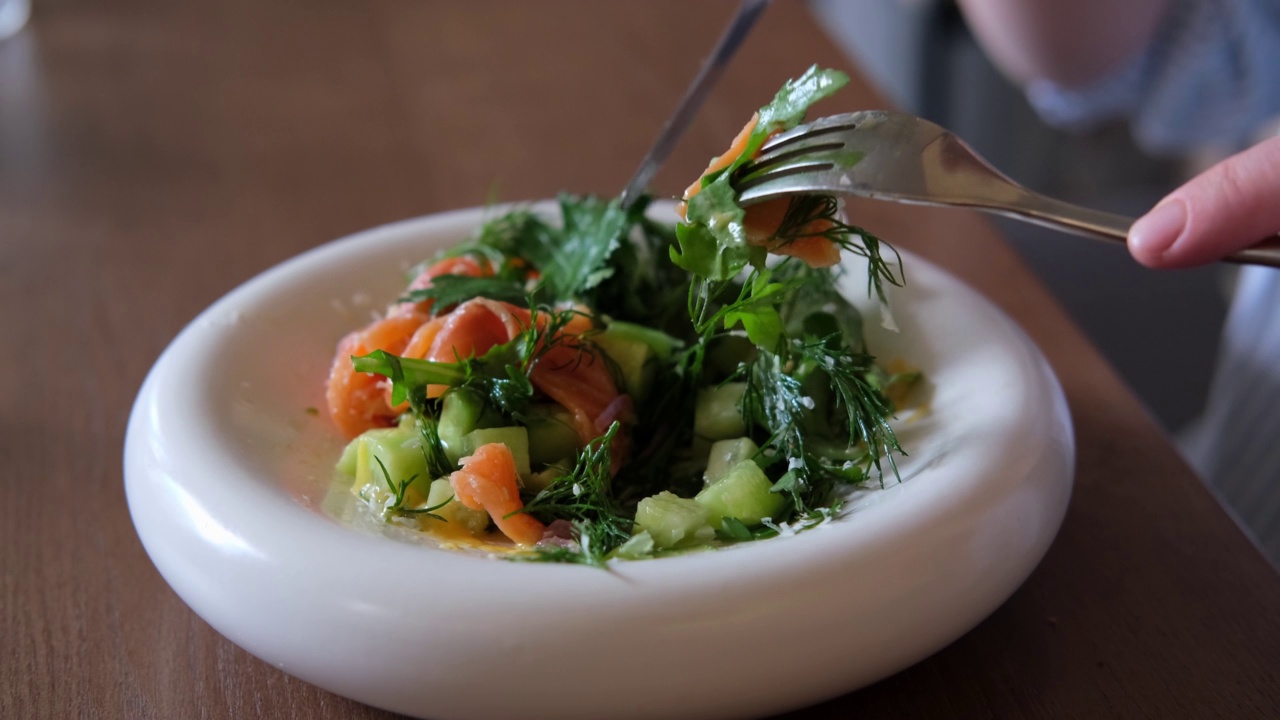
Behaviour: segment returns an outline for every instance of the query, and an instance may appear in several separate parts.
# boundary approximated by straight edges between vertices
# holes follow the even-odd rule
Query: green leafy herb
[[[385,513],[397,513],[413,515],[424,515],[444,522],[445,518],[434,513],[452,500],[452,496],[439,504],[423,508],[408,508],[404,506],[408,489],[418,477],[416,473],[408,478],[393,482],[385,465],[380,458],[375,455],[374,459],[379,466],[385,482],[392,494],[393,502],[385,508]]]
[[[520,417],[535,393],[529,374],[535,362],[550,349],[563,340],[560,331],[580,312],[574,309],[554,310],[542,308],[533,310],[530,326],[507,343],[496,345],[479,357],[468,358],[449,363],[401,357],[379,350],[352,359],[356,370],[382,375],[392,381],[392,404],[398,404],[424,391],[427,385],[443,385],[473,388],[507,416]],[[584,345],[583,352],[590,352]]]
[[[873,366],[871,357],[821,340],[809,342],[794,341],[780,353],[762,351],[746,372],[747,387],[744,397],[744,414],[770,433],[765,447],[788,461],[788,470],[775,485],[775,491],[788,492],[800,512],[808,512],[830,501],[831,490],[836,482],[857,482],[867,478],[867,469],[873,466],[882,479],[882,462],[886,458],[896,476],[897,470],[894,454],[904,454],[888,421],[893,408],[876,384],[868,380]],[[832,405],[833,417],[817,418],[818,404],[805,390],[805,380],[815,375],[827,384],[836,400]],[[815,452],[821,433],[817,428],[829,428],[825,436],[850,459],[830,459],[832,443],[821,443],[825,452]],[[847,454],[855,445],[863,448],[855,454]]]
[[[882,303],[886,301],[883,284],[902,286],[901,271],[894,273],[893,265],[901,267],[901,259],[897,251],[864,229],[845,223],[841,218],[839,201],[832,196],[814,195],[802,195],[791,198],[783,219],[769,244],[779,243],[784,245],[804,237],[823,237],[836,244],[844,251],[866,258],[868,265],[868,294],[874,293]],[[895,258],[892,265],[881,254],[882,245],[889,248]],[[810,229],[816,221],[828,226],[816,235]]]
[[[719,539],[729,541],[747,541],[753,539],[753,532],[740,520],[733,517],[726,517],[721,520],[721,527],[717,530],[716,534]]]
[[[545,560],[582,562],[594,565],[604,565],[606,555],[629,539],[632,521],[617,504],[612,488],[612,443],[621,426],[615,421],[606,432],[582,450],[571,473],[555,479],[543,490],[527,502],[522,511],[546,523],[558,520],[573,521],[579,549],[578,553],[568,553],[562,548],[540,558]]]
[[[842,269],[814,269],[794,258],[766,263],[768,253],[815,234],[868,261],[868,292],[884,303],[886,286],[903,283],[897,252],[870,233],[843,220],[834,197],[793,197],[772,236],[748,238],[732,180],[772,133],[796,126],[811,105],[848,82],[842,73],[814,68],[785,86],[761,112],[742,153],[725,168],[701,178],[701,191],[688,204],[688,222],[671,229],[645,217],[647,197],[625,211],[616,200],[560,195],[561,224],[553,224],[525,207],[494,217],[449,256],[471,254],[493,273],[487,277],[437,276],[429,287],[408,292],[402,301],[432,301],[435,313],[480,296],[529,307],[530,326],[478,356],[439,362],[398,357],[380,350],[354,360],[356,370],[390,377],[394,405],[407,399],[419,429],[428,476],[441,477],[453,469],[439,437],[440,401],[426,398],[428,385],[466,388],[485,400],[486,407],[466,410],[530,425],[533,402],[543,402],[532,382],[532,370],[549,350],[565,343],[583,353],[600,353],[590,337],[569,338],[561,332],[585,304],[602,324],[653,349],[624,359],[645,364],[647,394],[633,398],[635,425],[615,423],[578,453],[572,471],[555,477],[540,493],[526,497],[522,511],[546,523],[569,522],[571,543],[541,545],[520,559],[603,566],[610,557],[658,557],[675,551],[657,549],[649,533],[631,534],[636,503],[664,490],[691,498],[702,488],[707,449],[693,436],[697,392],[723,382],[746,381],[741,408],[747,435],[760,449],[755,458],[790,505],[776,517],[751,526],[737,517],[723,518],[716,533],[719,543],[734,543],[798,532],[828,522],[840,509],[836,488],[897,472],[896,455],[904,454],[889,422],[894,403],[919,379],[917,372],[892,375],[875,365],[863,338],[861,316],[836,287]],[[429,515],[441,506],[404,509],[406,495],[417,476],[395,482],[382,466],[389,512]],[[625,441],[628,459],[615,470],[615,441]],[[615,358],[599,356],[615,370]]]
[[[758,119],[741,153],[724,169],[705,175],[701,182],[701,191],[688,202],[687,225],[677,229],[680,249],[671,251],[672,260],[681,267],[699,276],[713,280],[730,280],[749,263],[760,268],[764,258],[764,249],[747,244],[744,215],[731,181],[734,171],[752,159],[771,134],[797,126],[801,122],[810,106],[840,89],[848,82],[848,76],[838,71],[813,66],[799,78],[787,82],[770,104],[760,109]]]
[[[895,454],[904,454],[888,419],[894,409],[879,387],[868,379],[872,374],[874,358],[869,355],[851,352],[841,347],[819,341],[794,344],[794,357],[799,363],[809,366],[809,372],[822,371],[827,378],[831,389],[839,401],[835,406],[837,410],[842,409],[847,445],[852,446],[860,443],[865,447],[868,461],[882,478],[881,460],[886,458],[896,476],[897,470]]]
[[[527,299],[528,291],[523,281],[501,276],[485,277],[476,277],[446,274],[432,278],[431,287],[409,291],[401,300],[410,302],[433,301],[432,310],[433,315],[458,303],[478,297],[507,302],[517,302]]]
[[[446,454],[438,432],[438,419],[425,410],[425,393],[417,392],[411,402],[411,406],[420,434],[422,451],[425,459],[428,473],[430,477],[437,478],[442,477],[452,472],[454,468]]]

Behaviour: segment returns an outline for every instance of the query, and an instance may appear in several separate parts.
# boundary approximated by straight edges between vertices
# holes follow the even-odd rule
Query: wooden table
[[[620,190],[729,16],[733,3],[338,2],[327,0],[180,2],[37,1],[31,27],[0,45],[0,325],[8,347],[0,374],[1,461],[0,718],[354,718],[386,715],[309,686],[257,660],[212,631],[171,593],[144,553],[130,523],[122,489],[121,450],[127,413],[146,371],[167,343],[202,308],[255,273],[310,247],[391,220],[499,199],[541,199],[561,189],[612,194]],[[1278,717],[1280,705],[1280,579],[1176,454],[1165,436],[1087,340],[985,221],[971,214],[869,204],[852,208],[859,223],[943,265],[1000,304],[1041,346],[1062,380],[1074,417],[1080,456],[1074,497],[1058,540],[1025,586],[979,627],[931,658],[864,691],[797,713],[795,717]],[[813,63],[850,69],[801,5],[780,1],[768,12],[656,183],[674,194],[785,79]],[[855,73],[855,82],[826,112],[880,105],[880,99]]]

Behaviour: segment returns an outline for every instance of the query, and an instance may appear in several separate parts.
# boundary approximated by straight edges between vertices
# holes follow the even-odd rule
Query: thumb
[[[1280,232],[1280,137],[1268,140],[1224,160],[1191,180],[1165,198],[1134,224],[1127,235],[1130,252],[1142,264],[1155,268],[1182,268],[1209,263],[1237,250],[1253,245]]]

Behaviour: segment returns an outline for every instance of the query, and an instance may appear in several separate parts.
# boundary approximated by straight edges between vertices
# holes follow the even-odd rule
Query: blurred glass
[[[15,34],[25,26],[30,14],[30,0],[0,0],[0,41]]]

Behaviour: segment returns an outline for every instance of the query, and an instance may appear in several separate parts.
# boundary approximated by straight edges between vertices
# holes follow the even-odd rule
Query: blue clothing
[[[1115,73],[1089,88],[1069,90],[1041,80],[1028,88],[1028,99],[1049,122],[1076,128],[1109,117],[1128,117],[1138,144],[1154,151],[1184,150],[1202,144],[1243,148],[1280,118],[1280,0],[1174,0],[1149,46]],[[1274,562],[1280,565],[1280,271],[1252,266],[1241,273],[1227,322],[1207,407],[1196,433],[1183,449],[1191,462]]]
[[[1210,486],[1274,563],[1280,564],[1280,270],[1250,266],[1241,273],[1223,334],[1223,343],[1205,412],[1183,449],[1190,462],[1209,482]]]
[[[1145,148],[1159,152],[1179,151],[1205,142],[1243,147],[1254,139],[1261,128],[1280,117],[1280,0],[1173,0],[1150,45],[1118,71],[1093,86],[1076,91],[1043,80],[1028,86],[1028,98],[1049,123],[1076,128],[1107,117],[1123,116],[1130,119],[1136,141]]]

